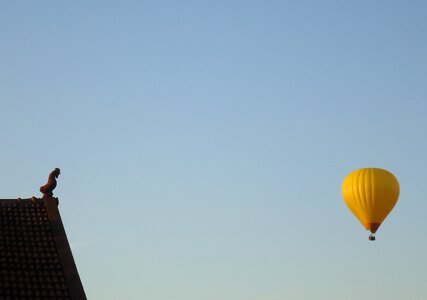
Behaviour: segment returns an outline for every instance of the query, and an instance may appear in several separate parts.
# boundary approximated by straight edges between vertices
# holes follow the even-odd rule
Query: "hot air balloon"
[[[347,206],[365,228],[371,232],[368,240],[375,240],[375,234],[381,224],[391,211],[397,202],[399,196],[400,190],[399,184],[396,178],[393,174],[386,170],[378,168],[362,168],[349,173],[342,184],[342,195]]]

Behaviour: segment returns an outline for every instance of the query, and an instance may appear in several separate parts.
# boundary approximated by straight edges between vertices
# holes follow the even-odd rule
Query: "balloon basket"
[[[375,241],[376,240],[375,235],[371,234],[369,237],[370,242],[371,241]]]

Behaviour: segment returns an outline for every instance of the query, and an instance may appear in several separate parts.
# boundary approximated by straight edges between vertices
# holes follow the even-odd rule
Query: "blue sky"
[[[60,199],[60,211],[88,299],[214,300],[341,299],[426,299],[427,237],[426,139],[427,117],[427,3],[421,1],[93,1],[1,1],[0,6],[0,150],[2,198],[40,196],[38,189],[55,166],[63,170],[55,193]],[[367,233],[346,208],[340,193],[341,183],[348,172],[366,166],[386,168],[400,180],[401,194],[398,204],[378,232],[376,243],[368,242]]]

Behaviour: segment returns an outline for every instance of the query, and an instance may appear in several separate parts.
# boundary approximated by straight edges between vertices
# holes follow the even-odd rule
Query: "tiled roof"
[[[66,236],[58,209],[58,199],[53,197],[45,199],[33,199],[0,200],[0,299],[86,299],[85,295]]]

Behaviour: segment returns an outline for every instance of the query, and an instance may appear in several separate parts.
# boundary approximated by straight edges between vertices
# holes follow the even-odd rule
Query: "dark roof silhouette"
[[[47,197],[40,199],[34,197],[29,199],[6,199],[0,200],[0,299],[86,299],[84,291],[72,254],[62,222],[58,207],[58,199],[53,197]]]

